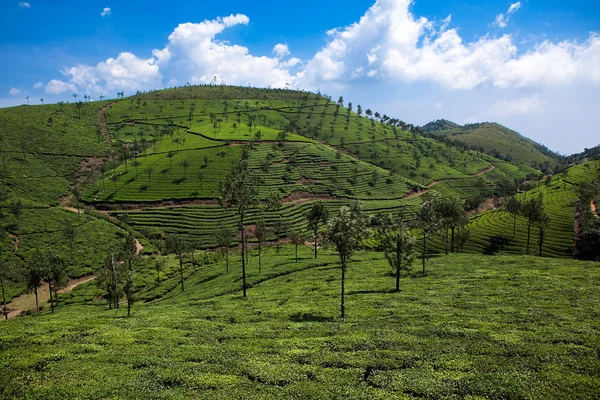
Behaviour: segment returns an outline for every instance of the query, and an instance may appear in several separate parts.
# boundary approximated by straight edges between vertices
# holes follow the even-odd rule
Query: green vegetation
[[[600,389],[596,319],[589,316],[599,312],[597,264],[527,257],[448,256],[431,260],[427,276],[409,274],[400,293],[393,293],[388,264],[380,254],[358,253],[349,265],[347,276],[347,315],[344,323],[337,318],[340,273],[335,255],[329,252],[313,263],[310,248],[301,250],[302,267],[293,261],[293,248],[285,248],[279,257],[271,252],[263,267],[267,276],[258,279],[257,269],[250,269],[251,290],[247,300],[240,297],[239,271],[226,276],[223,262],[205,267],[189,279],[185,293],[175,292],[159,303],[133,305],[132,318],[125,319],[126,311],[80,306],[63,308],[56,315],[10,321],[0,332],[3,357],[0,361],[2,397],[71,398],[141,398],[150,397],[173,398],[195,397],[210,398],[462,398],[466,396],[485,398],[595,398]]]

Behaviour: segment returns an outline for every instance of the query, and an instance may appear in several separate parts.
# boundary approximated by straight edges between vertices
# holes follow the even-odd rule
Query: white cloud
[[[548,101],[541,99],[539,95],[528,96],[515,99],[507,99],[499,101],[489,107],[486,114],[495,117],[520,116],[525,116],[541,112]]]
[[[12,88],[9,90],[9,94],[13,96],[21,93],[22,92],[18,89],[16,88]]]
[[[293,57],[288,60],[281,63],[281,66],[291,68],[301,64],[301,59]]]
[[[30,3],[26,2],[19,2],[19,6],[22,8],[31,8],[31,7]]]
[[[249,22],[249,17],[239,14],[197,23],[187,23],[181,24],[170,34],[167,46],[162,50],[156,50],[152,53],[159,61],[160,67],[172,74],[172,78],[191,83],[211,83],[214,77],[229,84],[248,85],[267,87],[285,87],[286,83],[293,83],[293,79],[287,68],[299,64],[300,60],[292,59],[287,62],[280,61],[279,57],[290,54],[287,45],[277,45],[274,49],[278,57],[254,56],[246,47],[217,40],[216,36],[226,29],[240,24],[246,26]],[[161,57],[160,54],[168,54],[168,57]]]
[[[519,2],[513,3],[509,8],[507,12],[509,15],[514,13],[520,9],[522,5],[520,1]]]
[[[505,15],[502,13],[497,15],[494,24],[501,28],[505,28],[507,25],[511,15],[518,11],[521,7],[522,5],[520,1],[515,3],[511,4]]]
[[[45,85],[41,82],[37,82],[33,87],[33,89],[39,89],[43,87]]]
[[[105,7],[101,13],[102,18],[103,17],[111,15],[112,11],[111,8],[107,7]]]
[[[439,29],[425,18],[418,18],[410,12],[411,0],[379,0],[356,23],[329,31],[330,40],[306,65],[305,69],[298,77],[299,85],[311,88],[322,87],[323,83],[336,83],[343,86],[353,78],[373,76],[379,79],[401,82],[435,82],[447,88],[468,90],[487,85],[499,87],[526,87],[540,85],[565,85],[576,81],[580,81],[596,84],[600,83],[600,37],[594,33],[583,43],[568,41],[557,43],[545,41],[530,51],[520,55],[511,35],[502,35],[498,37],[487,35],[473,42],[465,42],[457,29],[447,29],[451,18],[446,18]],[[520,6],[515,2],[509,9],[512,15]],[[377,73],[363,73],[375,69]]]
[[[67,91],[72,92],[77,92],[77,87],[70,83],[59,80],[52,80],[48,82],[45,88],[45,92],[51,94],[61,94]]]
[[[276,54],[279,58],[284,57],[290,54],[290,52],[287,44],[280,44],[282,43],[275,45],[272,52]]]

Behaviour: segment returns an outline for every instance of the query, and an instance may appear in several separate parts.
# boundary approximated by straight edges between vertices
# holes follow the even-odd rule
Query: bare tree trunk
[[[240,215],[241,235],[242,248],[241,249],[242,255],[241,253],[242,263],[242,269],[243,291],[243,298],[247,297],[246,289],[246,274],[245,245],[245,241],[244,222],[243,217],[244,216]]]
[[[425,273],[426,255],[426,235],[424,231],[423,236],[423,244],[422,263],[422,270],[423,276]]]
[[[52,293],[52,286],[50,280],[48,283],[49,290],[49,294],[50,298],[49,297],[51,308],[52,313],[54,313],[54,305]]]
[[[346,265],[345,260],[346,259],[342,258],[342,269],[341,300],[341,318],[345,318],[345,275]]]
[[[317,259],[317,255],[318,239],[318,232],[316,229],[314,232],[315,241],[314,239],[314,258]]]
[[[530,246],[530,235],[531,223],[528,223],[527,241],[526,250],[526,254],[528,254],[529,256]]]
[[[183,253],[180,253],[179,256],[179,266],[181,283],[181,287],[182,293],[184,290],[184,286],[183,267],[183,263],[182,256],[183,258]]]
[[[38,297],[37,286],[35,286],[34,289],[36,304],[36,312],[39,316],[39,308]]]
[[[396,254],[397,258],[396,273],[396,291],[399,292],[400,290],[400,283],[401,261],[401,234],[398,234],[397,239],[397,243]]]
[[[8,315],[6,307],[5,287],[5,283],[4,280],[2,280],[1,285],[2,291],[3,309],[3,314],[5,318],[5,320],[8,320]]]
[[[455,251],[455,228],[456,227],[452,226],[451,231],[451,253],[454,253]]]

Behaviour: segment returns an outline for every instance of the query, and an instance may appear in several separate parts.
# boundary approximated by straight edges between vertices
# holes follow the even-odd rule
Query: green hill
[[[477,150],[514,163],[528,165],[538,169],[550,170],[558,162],[558,156],[543,146],[499,124],[486,122],[461,126],[446,120],[438,120],[425,125],[420,129],[434,136],[445,138],[450,141],[462,144],[469,148]]]
[[[49,313],[47,283],[40,288],[41,317],[11,319],[0,330],[0,398],[324,398],[511,398],[538,397],[593,398],[600,388],[594,331],[594,264],[570,261],[576,237],[575,217],[595,203],[578,204],[582,184],[597,178],[598,163],[589,161],[547,175],[557,158],[527,139],[495,123],[462,127],[444,119],[419,129],[394,118],[318,94],[296,91],[220,86],[184,86],[108,101],[0,109],[1,205],[0,266],[11,266],[4,289],[12,315],[30,314],[35,306],[34,294],[28,292],[22,276],[38,260],[36,250],[52,250],[65,261],[67,275],[55,315]],[[319,259],[315,259],[306,214],[319,201],[331,215],[359,199],[368,215],[399,214],[412,223],[425,198],[454,196],[466,205],[479,205],[461,231],[468,232],[459,253],[444,257],[447,239],[442,230],[427,242],[428,274],[404,271],[402,292],[393,294],[393,278],[376,236],[368,237],[352,260],[347,279],[348,319],[337,319],[340,269],[335,251],[320,241]],[[218,200],[220,182],[237,165],[247,165],[257,193],[243,221],[249,244],[247,271],[249,299],[241,299],[240,221],[235,209],[222,208]],[[542,196],[548,219],[542,246],[544,259],[526,256],[527,220],[507,214],[500,201],[516,189],[519,201]],[[124,318],[124,309],[106,311],[107,275],[121,273],[121,301],[128,286],[135,301],[132,318]],[[168,239],[176,236],[186,244],[180,259],[168,253]],[[131,267],[124,259],[123,245],[129,234],[135,238]],[[229,228],[231,244],[219,249],[215,231]],[[262,220],[268,228],[259,257],[256,230]],[[412,227],[419,253],[422,249],[422,230]],[[291,229],[307,234],[291,246]],[[537,255],[538,225],[530,237]],[[469,145],[469,140],[493,146],[490,150]]]

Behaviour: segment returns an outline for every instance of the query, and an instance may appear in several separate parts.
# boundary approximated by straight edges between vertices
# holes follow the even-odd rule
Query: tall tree
[[[82,195],[81,190],[78,185],[74,185],[71,189],[71,192],[76,202],[78,214],[80,213],[80,202]]]
[[[64,262],[57,254],[49,250],[44,256],[43,279],[48,283],[49,297],[52,313],[54,312],[58,288],[64,281],[66,274],[64,268]],[[55,295],[53,296],[53,291]]]
[[[451,251],[453,254],[455,247],[455,232],[456,228],[467,223],[468,221],[463,203],[457,198],[453,196],[442,196],[441,198],[437,198],[434,202],[435,208],[440,220],[440,225],[445,231],[446,254],[448,254],[448,248],[447,231],[451,229],[451,237],[450,244]]]
[[[157,258],[155,262],[155,266],[156,276],[155,280],[156,286],[160,286],[161,280],[161,276],[160,276],[165,264],[165,260],[162,258]]]
[[[548,214],[543,210],[542,210],[538,218],[537,223],[539,230],[538,244],[539,246],[539,254],[537,254],[541,257],[542,256],[544,237],[545,239],[545,233],[550,223],[550,218]]]
[[[527,232],[527,237],[526,254],[529,254],[530,250],[530,244],[531,228],[534,224],[538,222],[542,216],[543,212],[543,197],[540,193],[540,196],[535,198],[531,198],[527,200],[523,203],[522,210],[522,214],[527,220],[528,227]]]
[[[181,236],[177,234],[172,234],[167,236],[165,244],[166,252],[177,255],[179,262],[179,266],[181,286],[181,290],[184,291],[183,261],[183,256],[187,249],[187,244],[185,240]]]
[[[66,221],[64,226],[63,229],[63,235],[64,237],[67,241],[69,245],[71,259],[71,263],[74,264],[75,263],[74,256],[74,242],[76,235],[76,231],[74,226],[71,221]]]
[[[22,212],[24,207],[22,201],[19,199],[15,200],[14,200],[9,204],[9,208],[11,212],[17,219],[18,224],[17,225],[17,231],[20,232],[21,226],[21,220]]]
[[[354,202],[351,207],[343,206],[337,215],[330,219],[327,224],[326,235],[326,240],[334,245],[340,258],[340,263],[342,272],[341,283],[341,302],[340,307],[341,313],[341,317],[345,318],[345,276],[348,261],[355,251],[360,245],[361,241],[368,235],[367,223],[368,219],[364,213],[360,202]]]
[[[261,255],[262,243],[267,239],[269,232],[266,224],[264,220],[261,215],[255,225],[254,236],[258,243],[258,256],[259,276],[261,272]]]
[[[380,219],[379,227],[377,231],[377,235],[379,243],[385,254],[385,257],[395,273],[396,283],[395,290],[400,292],[400,279],[402,270],[408,271],[414,260],[415,256],[415,247],[416,239],[411,233],[402,215],[395,218],[391,215],[387,215]]]
[[[293,230],[289,232],[289,237],[291,241],[295,246],[295,262],[298,262],[298,246],[304,243],[305,238],[303,232],[299,230]]]
[[[223,179],[219,184],[219,193],[220,191],[219,203],[223,208],[235,207],[239,218],[239,228],[241,233],[242,251],[242,273],[243,297],[247,296],[245,250],[245,218],[257,195],[257,186],[255,178],[248,169],[246,161],[244,160],[228,174]]]
[[[517,216],[520,215],[522,208],[522,204],[515,196],[511,196],[506,200],[505,207],[506,211],[513,216],[513,237],[515,236],[516,232],[516,226]]]
[[[7,282],[10,276],[11,271],[10,270],[10,264],[3,258],[5,257],[0,257],[0,285],[2,292],[2,296],[3,314],[6,320],[8,319],[8,314],[6,306],[6,288]]]
[[[320,224],[326,224],[328,217],[328,212],[323,203],[321,202],[315,202],[307,214],[306,217],[308,221],[308,228],[312,231],[314,239],[314,256],[317,260],[318,239],[318,235]]]
[[[226,262],[226,271],[228,274],[229,264],[229,248],[233,240],[233,233],[230,228],[224,225],[220,225],[214,230],[213,237],[217,245],[221,249],[221,254],[225,256]]]
[[[39,313],[39,309],[38,288],[41,286],[42,280],[44,276],[47,263],[45,254],[39,250],[36,250],[33,255],[31,262],[27,266],[25,272],[25,281],[28,294],[33,291],[35,295],[36,307],[36,313],[40,314]]]
[[[422,204],[416,216],[415,223],[417,227],[421,229],[423,234],[422,263],[422,273],[425,274],[426,262],[427,239],[439,230],[440,219],[436,210],[435,199],[429,199]]]

